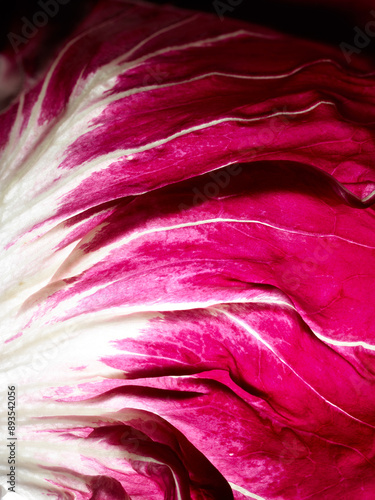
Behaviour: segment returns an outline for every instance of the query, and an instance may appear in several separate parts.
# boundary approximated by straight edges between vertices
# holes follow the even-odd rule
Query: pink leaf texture
[[[2,97],[11,99],[0,115],[0,292],[1,385],[3,409],[12,386],[16,395],[15,491],[24,499],[95,500],[371,500],[375,499],[375,169],[375,71],[372,61],[358,53],[349,65],[339,47],[296,37],[239,20],[138,1],[99,1],[97,5],[38,72],[21,81],[9,53],[1,56]],[[2,485],[6,491],[10,486],[10,439],[0,449]],[[9,432],[9,417],[1,415],[2,428]]]

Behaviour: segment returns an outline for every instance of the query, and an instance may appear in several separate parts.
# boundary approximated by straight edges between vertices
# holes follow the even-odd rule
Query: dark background
[[[225,16],[237,18],[257,23],[289,33],[338,45],[343,41],[351,43],[355,34],[353,30],[354,26],[363,27],[368,20],[374,19],[370,14],[371,6],[375,10],[375,0],[244,0],[236,0],[240,4],[234,8],[232,12],[227,11]],[[71,31],[80,20],[98,0],[72,0],[65,5],[61,5],[58,14],[50,20],[45,30],[45,44],[51,46]],[[41,10],[37,0],[15,0],[2,2],[0,9],[0,51],[11,47],[7,37],[8,32],[20,33],[22,25],[21,17],[32,19],[34,13]],[[186,8],[200,10],[216,14],[213,0],[172,0],[168,2],[153,0],[153,3],[167,3]],[[364,53],[373,54],[375,42],[364,49]],[[229,0],[221,0],[225,3]]]

